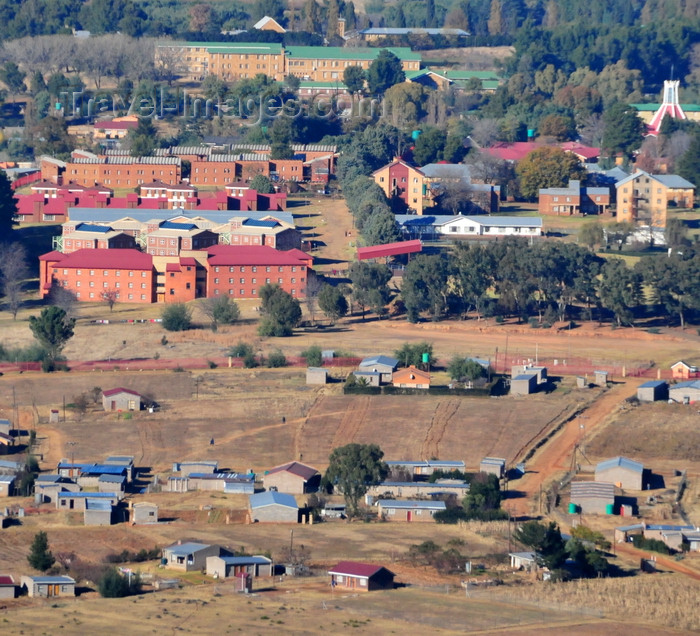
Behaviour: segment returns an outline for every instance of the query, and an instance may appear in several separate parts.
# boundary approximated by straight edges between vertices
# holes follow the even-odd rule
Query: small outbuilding
[[[381,383],[382,373],[373,371],[355,370],[353,374],[356,380],[356,381],[363,380],[367,386],[378,387],[382,384]]]
[[[518,396],[527,395],[531,394],[537,391],[538,385],[538,377],[536,373],[522,373],[511,378],[510,394]]]
[[[575,505],[577,511],[586,514],[613,514],[615,501],[615,485],[611,483],[592,481],[571,482],[571,491],[570,502]]]
[[[537,563],[538,555],[534,552],[515,552],[513,553],[509,553],[511,568],[517,570],[531,571],[537,568]]]
[[[268,491],[249,496],[249,512],[251,522],[299,523],[299,508],[293,495],[274,491]]]
[[[266,472],[263,477],[263,485],[266,490],[276,490],[283,493],[302,494],[316,492],[320,486],[321,475],[317,469],[300,462],[293,461],[273,468]]]
[[[381,375],[381,382],[388,383],[392,381],[392,375],[398,367],[399,362],[397,359],[387,356],[379,355],[365,358],[361,361],[358,367],[359,371],[368,371],[379,372]]]
[[[505,473],[506,461],[504,458],[486,457],[481,460],[480,464],[479,471],[484,473],[496,475],[499,479],[503,477]]]
[[[643,490],[643,473],[644,469],[643,464],[621,456],[618,456],[611,459],[603,461],[597,464],[595,471],[595,482],[606,482],[614,484],[621,488],[631,490]]]
[[[607,371],[597,370],[594,373],[594,384],[601,387],[606,387],[609,379],[609,375]]]
[[[188,572],[191,571],[204,570],[206,567],[206,558],[213,556],[219,556],[221,550],[219,546],[190,542],[185,543],[179,542],[163,549],[162,554],[163,564],[170,568]]]
[[[339,563],[328,572],[331,578],[331,589],[337,589],[358,591],[393,590],[395,574],[383,566],[347,561]]]
[[[328,383],[328,373],[327,369],[319,367],[308,367],[306,373],[306,385],[324,385]]]
[[[137,411],[141,410],[142,404],[142,396],[137,392],[130,389],[121,387],[103,391],[102,398],[103,407],[105,411]]]
[[[212,460],[201,460],[197,461],[177,462],[173,463],[172,471],[180,473],[182,477],[186,477],[193,473],[215,473],[218,469],[218,461]]]
[[[392,380],[393,386],[398,388],[421,389],[425,390],[430,388],[430,373],[417,368],[413,364],[408,367],[400,369],[393,373]]]
[[[243,573],[247,574],[253,577],[266,576],[272,576],[274,572],[274,566],[272,560],[260,555],[255,556],[217,556],[207,557],[206,562],[206,575],[222,579],[236,577]]]
[[[663,380],[656,380],[647,382],[639,386],[637,390],[637,397],[640,402],[651,402],[668,399],[668,383]]]
[[[522,365],[513,365],[511,369],[511,377],[515,378],[516,376],[534,374],[536,375],[536,382],[538,385],[547,381],[547,367],[538,365],[526,364]]]
[[[0,475],[0,497],[8,497],[14,494],[15,475]]]
[[[15,582],[12,576],[8,575],[0,575],[0,599],[12,599],[16,597],[17,589]]]
[[[46,598],[75,596],[75,589],[76,583],[73,578],[66,576],[21,576],[21,588],[25,588],[29,597],[42,597]]]
[[[446,510],[446,505],[444,501],[419,500],[388,500],[382,499],[377,502],[378,512],[380,516],[388,521],[419,522],[427,523],[434,522],[434,514]]]
[[[85,500],[84,517],[84,525],[89,526],[107,526],[112,525],[112,517],[113,507],[110,501],[105,500],[89,498]]]
[[[156,504],[145,502],[139,502],[132,505],[132,516],[131,521],[135,524],[145,524],[158,523],[158,507]]]
[[[677,403],[684,404],[691,404],[700,401],[700,380],[691,380],[672,385],[669,387],[669,399]]]

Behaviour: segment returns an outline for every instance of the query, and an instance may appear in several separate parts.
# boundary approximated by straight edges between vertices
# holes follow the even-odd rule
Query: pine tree
[[[313,33],[317,33],[318,17],[318,6],[315,0],[307,0],[304,9],[305,16],[304,29],[306,32]]]
[[[47,534],[41,530],[34,537],[27,560],[31,566],[37,570],[44,572],[53,566],[56,560],[49,549]]]
[[[330,0],[328,7],[327,14],[327,27],[326,34],[327,38],[331,38],[332,36],[337,35],[338,31],[339,8],[337,0]]]
[[[9,179],[4,171],[0,171],[0,242],[10,241],[12,238],[12,230],[16,219],[17,209],[17,202]]]
[[[435,4],[434,0],[427,0],[426,7],[426,28],[435,28],[437,25],[437,21],[435,11]]]

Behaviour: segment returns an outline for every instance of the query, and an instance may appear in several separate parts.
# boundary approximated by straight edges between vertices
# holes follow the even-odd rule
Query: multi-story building
[[[156,46],[156,65],[165,66],[176,71],[192,81],[202,81],[207,75],[215,75],[227,81],[253,77],[259,73],[282,82],[287,75],[293,75],[305,80],[318,81],[342,80],[344,69],[350,66],[359,66],[366,70],[382,50],[377,48],[290,46],[272,43],[240,43],[174,42]],[[421,55],[406,47],[389,47],[390,51],[400,59],[404,71],[414,71],[420,69]]]
[[[245,247],[218,245],[207,250],[209,255],[207,263],[207,293],[208,297],[229,296],[233,298],[257,298],[259,288],[266,284],[279,284],[283,290],[298,298],[306,297],[309,272],[313,262],[313,258],[299,250],[279,251],[267,246]]]
[[[134,236],[120,231],[116,231],[109,227],[102,225],[83,223],[69,225],[67,233],[64,227],[62,250],[65,255],[83,249],[136,249],[137,247]]]
[[[84,153],[80,156],[76,156],[64,164],[62,169],[56,170],[55,165],[47,164],[46,174],[44,170],[46,162],[42,161],[42,178],[57,181],[59,176],[84,186],[90,187],[100,184],[113,188],[131,188],[158,180],[170,184],[177,184],[181,182],[181,159],[176,157],[135,157],[119,156],[101,157]]]
[[[579,215],[595,215],[606,214],[610,205],[610,189],[606,187],[582,187],[579,180],[570,180],[568,187],[556,188],[544,188],[539,190],[539,212],[543,214],[564,216]]]
[[[133,303],[151,303],[155,301],[155,272],[152,256],[133,249],[81,249],[69,254],[54,251],[40,256],[40,294],[43,299],[50,291],[54,283],[74,293],[78,301],[97,302],[103,301],[105,292],[114,293],[118,302]]]
[[[154,256],[180,256],[182,252],[205,249],[219,243],[219,234],[207,229],[201,229],[193,222],[184,222],[166,221],[156,223],[156,229],[146,229],[146,252]]]
[[[621,180],[616,183],[617,199],[617,213],[616,217],[618,222],[630,222],[660,228],[666,228],[669,207],[684,208],[692,208],[694,204],[694,185],[688,181],[677,175],[653,175],[639,169],[633,174]]]
[[[379,169],[372,174],[375,181],[381,188],[389,199],[400,199],[408,209],[419,215],[423,214],[425,209],[433,206],[434,202],[427,178],[421,170],[399,159],[395,159],[393,162]]]

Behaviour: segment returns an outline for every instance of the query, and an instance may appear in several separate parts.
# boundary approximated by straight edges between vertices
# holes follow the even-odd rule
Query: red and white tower
[[[685,120],[686,116],[679,102],[679,95],[678,91],[680,82],[679,80],[666,80],[664,84],[663,102],[654,115],[649,125],[649,134],[655,136],[659,134],[664,117],[668,116],[675,119]]]

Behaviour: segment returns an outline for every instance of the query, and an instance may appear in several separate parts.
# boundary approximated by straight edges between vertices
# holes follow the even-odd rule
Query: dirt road
[[[654,558],[659,566],[687,576],[695,580],[700,581],[700,572],[685,565],[683,563],[662,555],[654,554]],[[616,553],[632,557],[638,559],[650,557],[650,553],[635,548],[631,545],[626,543],[618,543],[614,548]]]
[[[507,506],[513,515],[517,517],[533,514],[540,488],[544,489],[553,479],[569,470],[573,451],[576,445],[581,443],[615,412],[624,399],[634,394],[636,388],[643,380],[627,378],[625,382],[616,384],[571,421],[535,454],[526,466],[527,473],[517,482],[512,482],[512,487],[521,493],[520,497],[508,501]]]

